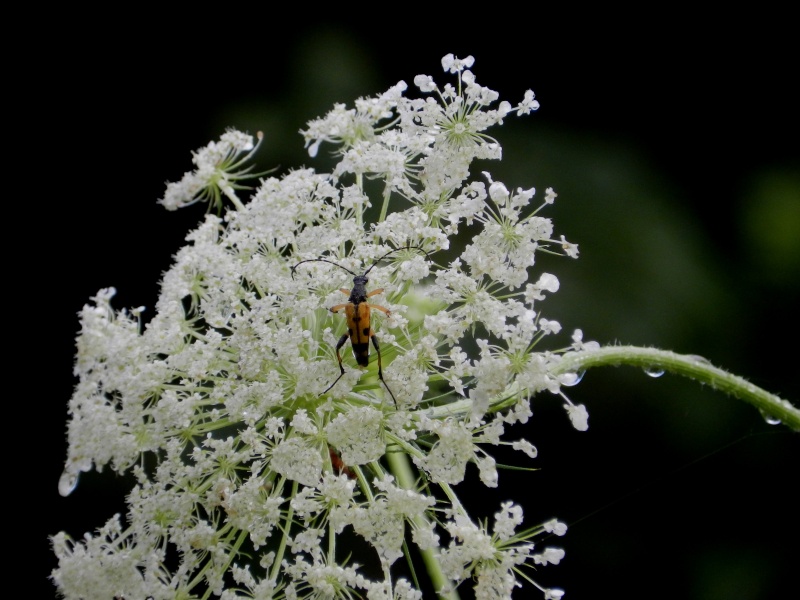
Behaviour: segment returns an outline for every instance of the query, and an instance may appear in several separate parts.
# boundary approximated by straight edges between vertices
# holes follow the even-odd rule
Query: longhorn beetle
[[[338,454],[336,450],[329,446],[329,454],[332,466],[337,473],[346,475],[350,479],[356,479],[357,477],[355,473],[348,467]]]
[[[363,368],[368,367],[369,357],[369,345],[370,339],[377,353],[378,371],[378,377],[384,385],[397,406],[395,397],[383,378],[380,348],[379,343],[371,326],[371,309],[379,310],[388,316],[392,313],[383,306],[368,303],[366,299],[384,292],[383,287],[368,292],[366,286],[369,280],[367,275],[379,262],[396,252],[407,249],[418,249],[428,255],[420,246],[408,246],[388,252],[377,259],[373,263],[364,273],[360,275],[335,262],[323,258],[302,260],[290,268],[293,277],[298,265],[309,262],[324,262],[335,265],[353,275],[353,286],[351,290],[340,288],[341,292],[349,295],[348,302],[333,306],[329,309],[333,314],[345,310],[348,331],[339,338],[336,347],[336,354],[341,373],[332,384],[321,393],[325,394],[330,391],[345,373],[340,352],[346,341],[350,339],[354,356],[358,365]]]

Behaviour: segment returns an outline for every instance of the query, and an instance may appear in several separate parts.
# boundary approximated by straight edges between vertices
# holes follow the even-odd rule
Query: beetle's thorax
[[[369,280],[365,275],[359,275],[354,277],[353,282],[353,286],[350,294],[349,301],[354,304],[358,304],[367,300],[367,294],[366,285]]]

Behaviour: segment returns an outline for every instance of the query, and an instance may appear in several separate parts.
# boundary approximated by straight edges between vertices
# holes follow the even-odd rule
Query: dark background
[[[188,231],[202,216],[202,208],[170,213],[155,205],[167,181],[175,181],[191,167],[190,152],[216,138],[229,126],[266,133],[258,164],[265,168],[326,167],[308,158],[297,130],[338,102],[348,103],[424,72],[445,83],[439,60],[445,54],[474,55],[476,79],[514,104],[531,87],[543,106],[531,116],[511,119],[492,132],[504,146],[504,161],[488,168],[510,187],[554,187],[560,197],[548,211],[559,234],[580,245],[581,259],[542,260],[540,268],[558,274],[562,289],[541,306],[544,315],[603,343],[639,344],[701,355],[798,405],[796,326],[800,272],[800,156],[797,149],[797,42],[782,30],[789,17],[779,14],[650,16],[602,14],[528,18],[510,12],[497,21],[454,13],[433,22],[430,16],[316,19],[238,15],[210,20],[202,27],[159,27],[159,18],[109,20],[102,28],[83,24],[79,15],[50,15],[60,26],[36,33],[35,42],[48,50],[46,59],[23,71],[15,85],[24,107],[21,138],[35,145],[26,155],[30,201],[9,210],[19,240],[13,247],[23,271],[6,294],[18,289],[35,303],[11,314],[13,339],[21,342],[26,367],[40,364],[19,388],[19,399],[45,418],[45,435],[33,438],[40,457],[23,475],[34,489],[35,536],[24,535],[34,557],[33,598],[55,595],[46,578],[55,564],[46,537],[64,529],[76,537],[103,524],[116,511],[127,488],[113,473],[88,474],[70,497],[61,499],[56,488],[65,455],[66,406],[74,382],[71,372],[80,307],[101,287],[115,286],[117,307],[154,306],[160,277]],[[671,376],[653,379],[631,368],[592,370],[568,396],[590,410],[590,429],[583,434],[571,429],[557,398],[544,395],[534,400],[534,417],[522,433],[540,449],[535,473],[502,472],[498,492],[480,488],[475,471],[461,488],[465,497],[480,497],[474,516],[491,518],[503,500],[514,499],[523,505],[528,526],[555,516],[571,525],[566,537],[542,543],[566,548],[565,561],[534,574],[540,584],[565,588],[568,598],[772,599],[797,582],[800,440],[781,426],[770,426],[748,405]],[[20,313],[38,316],[34,332]],[[526,589],[519,597],[539,597]]]

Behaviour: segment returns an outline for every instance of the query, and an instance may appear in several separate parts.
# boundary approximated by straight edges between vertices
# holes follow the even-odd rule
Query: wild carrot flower
[[[519,451],[522,466],[530,466],[538,451],[530,440],[506,440],[506,428],[531,418],[530,399],[540,393],[558,394],[577,377],[555,371],[565,351],[592,348],[579,331],[559,350],[547,350],[543,339],[560,333],[561,325],[540,315],[540,303],[559,289],[557,276],[533,271],[538,250],[578,257],[577,246],[555,235],[552,221],[539,213],[557,198],[551,188],[541,198],[534,188],[514,188],[470,168],[474,159],[501,159],[501,145],[486,131],[512,115],[525,115],[539,108],[531,90],[514,106],[475,81],[471,59],[446,56],[441,64],[455,81],[441,86],[429,75],[416,76],[417,97],[407,97],[403,81],[377,97],[358,99],[353,109],[340,105],[301,132],[312,157],[330,143],[340,161],[331,174],[302,169],[260,179],[247,201],[238,197],[255,145],[251,136],[233,130],[194,155],[196,169],[168,188],[161,203],[171,210],[201,200],[215,207],[189,236],[164,279],[152,319],[143,327],[139,310],[113,309],[114,289],[102,289],[82,311],[74,374],[80,379],[69,404],[68,454],[60,491],[70,494],[81,472],[107,468],[136,475],[125,516],[114,515],[96,532],[76,541],[62,532],[52,539],[60,564],[51,577],[65,598],[321,598],[420,599],[419,585],[400,576],[403,556],[421,552],[437,589],[444,595],[471,581],[477,598],[508,598],[535,567],[562,560],[562,549],[534,546],[539,535],[567,531],[557,520],[524,529],[521,506],[504,502],[494,515],[471,515],[457,493],[473,462],[484,485],[495,488],[501,479],[490,447],[502,444]],[[347,300],[352,277],[367,273],[371,324]],[[357,336],[356,326],[367,336],[353,349],[370,355],[368,366],[360,370],[346,348]],[[568,416],[578,430],[588,427],[586,410],[565,398]],[[350,557],[342,535],[362,537],[369,552]],[[545,598],[560,598],[562,590],[540,588]],[[225,197],[233,205],[219,216]]]

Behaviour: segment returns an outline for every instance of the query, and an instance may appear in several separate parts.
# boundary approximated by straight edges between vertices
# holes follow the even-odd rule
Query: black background
[[[549,212],[558,232],[581,246],[580,260],[543,261],[541,268],[558,274],[562,289],[541,306],[544,315],[603,343],[633,343],[700,355],[798,404],[796,325],[800,271],[800,159],[797,148],[797,43],[783,31],[788,15],[685,15],[577,14],[531,17],[510,13],[487,20],[477,14],[431,17],[418,8],[414,17],[291,17],[272,15],[208,15],[204,26],[159,26],[161,16],[110,18],[97,28],[77,15],[51,15],[48,29],[32,28],[30,43],[46,50],[46,59],[23,58],[13,95],[23,101],[11,124],[23,143],[27,187],[7,209],[14,228],[12,285],[6,290],[12,320],[12,340],[20,343],[25,367],[14,400],[27,409],[13,436],[30,435],[38,457],[23,468],[24,512],[35,516],[34,536],[21,532],[33,555],[32,597],[53,597],[47,576],[55,564],[46,537],[64,529],[78,538],[121,509],[125,485],[112,473],[88,474],[70,497],[61,499],[56,488],[65,455],[66,404],[75,382],[71,374],[79,308],[101,287],[117,287],[116,307],[154,306],[158,280],[203,209],[170,213],[155,205],[165,186],[190,168],[190,152],[220,135],[227,126],[266,133],[260,167],[326,166],[307,157],[297,130],[338,102],[348,103],[424,72],[445,83],[439,60],[445,54],[474,55],[476,79],[513,103],[532,87],[543,107],[494,131],[505,150],[504,162],[486,166],[510,187],[554,187],[560,196]],[[566,537],[545,542],[566,548],[566,559],[533,575],[541,584],[566,588],[568,598],[771,599],[797,580],[799,438],[780,426],[770,426],[748,405],[668,375],[656,380],[628,368],[591,371],[568,395],[590,409],[590,429],[583,434],[571,429],[556,397],[535,398],[533,420],[520,432],[540,448],[535,473],[502,472],[499,491],[481,488],[475,470],[460,489],[475,502],[475,517],[491,517],[503,500],[514,499],[524,505],[527,525],[557,516],[571,526]],[[44,437],[35,422],[44,414]]]

